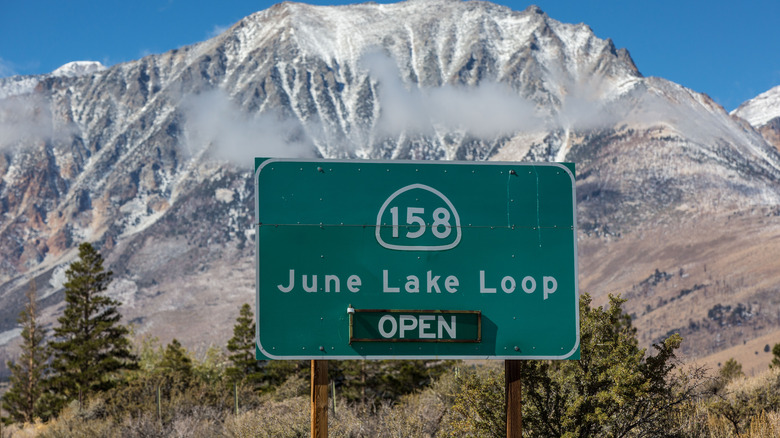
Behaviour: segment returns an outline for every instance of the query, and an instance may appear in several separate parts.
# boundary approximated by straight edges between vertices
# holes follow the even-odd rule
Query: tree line
[[[79,424],[99,423],[119,437],[152,424],[157,433],[143,436],[165,436],[176,417],[210,415],[207,435],[222,434],[246,414],[258,434],[300,436],[309,423],[286,419],[278,430],[268,421],[280,408],[286,416],[291,412],[287,401],[306,398],[309,368],[307,361],[259,361],[255,359],[255,323],[250,304],[242,305],[226,347],[210,349],[203,360],[195,360],[176,338],[163,347],[154,338],[146,337],[132,344],[130,328],[121,324],[120,303],[105,295],[113,273],[103,267],[103,259],[90,243],[80,244],[78,259],[66,269],[65,308],[50,335],[38,321],[35,282],[31,282],[19,320],[22,330],[21,355],[8,363],[11,374],[9,390],[2,396],[2,406],[8,416],[1,422],[18,424],[53,421],[77,411]],[[684,365],[675,357],[683,339],[676,334],[653,346],[652,354],[639,347],[631,319],[623,310],[624,299],[612,296],[607,306],[594,307],[588,293],[580,298],[581,359],[577,361],[522,361],[524,435],[541,437],[638,436],[722,436],[716,430],[728,431],[723,436],[744,436],[759,423],[780,434],[780,343],[773,350],[772,372],[761,385],[734,386],[741,377],[741,366],[734,360],[727,361],[715,377],[705,377],[705,370]],[[457,361],[347,361],[329,361],[329,376],[343,408],[333,436],[503,436],[505,424],[503,374],[494,367],[478,367]],[[777,430],[768,419],[768,414],[777,415]],[[211,407],[216,414],[207,414],[203,407]],[[94,436],[114,436],[104,431]]]
[[[241,391],[241,398],[249,408],[258,398],[252,396],[275,391],[293,376],[301,383],[308,377],[309,365],[307,361],[259,361],[255,359],[255,323],[250,304],[243,304],[226,347],[228,357],[223,357],[221,350],[208,352],[212,357],[210,363],[195,364],[186,350],[176,338],[163,348],[146,339],[135,347],[130,339],[130,329],[121,323],[120,303],[105,294],[114,273],[103,266],[104,259],[89,242],[79,245],[78,259],[65,271],[65,308],[50,336],[38,321],[37,292],[33,279],[26,293],[25,305],[18,320],[22,328],[21,355],[8,363],[11,373],[9,390],[2,396],[2,407],[9,415],[1,420],[6,423],[30,423],[37,419],[45,421],[55,418],[70,403],[84,404],[93,397],[102,396],[108,400],[107,409],[117,416],[157,410],[159,418],[164,420],[163,404],[182,406],[182,401],[228,405]],[[452,361],[427,362],[423,361],[334,361],[329,372],[344,401],[375,405],[423,387],[451,367]]]

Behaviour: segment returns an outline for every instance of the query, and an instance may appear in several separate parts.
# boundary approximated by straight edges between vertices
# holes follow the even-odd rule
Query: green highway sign
[[[257,359],[579,359],[576,219],[574,165],[557,163],[366,161],[256,159],[257,329]]]

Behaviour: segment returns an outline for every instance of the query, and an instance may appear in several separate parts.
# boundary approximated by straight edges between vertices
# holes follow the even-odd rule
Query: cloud
[[[41,143],[65,138],[74,132],[74,127],[54,120],[48,102],[36,95],[26,95],[22,96],[16,96],[0,100],[0,151],[18,147],[30,147]]]
[[[538,126],[540,119],[533,102],[524,99],[507,85],[496,82],[486,81],[476,86],[462,86],[444,85],[440,87],[420,89],[415,86],[408,86],[402,82],[400,71],[394,60],[380,52],[372,52],[362,57],[360,62],[377,84],[377,92],[380,105],[380,117],[378,128],[383,132],[396,135],[402,132],[421,134],[429,134],[440,128],[447,130],[462,130],[482,139],[490,139]]]
[[[13,76],[17,74],[13,65],[14,64],[0,57],[0,77],[6,77]]]
[[[299,158],[314,157],[314,146],[298,122],[293,119],[283,119],[279,115],[270,112],[254,116],[245,113],[232,102],[224,92],[216,90],[187,97],[183,105],[185,120],[185,148],[192,154],[206,153],[214,158],[227,161],[244,168],[253,166],[253,157]]]
[[[222,25],[214,25],[214,26],[211,31],[207,34],[207,39],[210,39],[219,35],[223,33],[229,29],[231,25],[220,26]]]

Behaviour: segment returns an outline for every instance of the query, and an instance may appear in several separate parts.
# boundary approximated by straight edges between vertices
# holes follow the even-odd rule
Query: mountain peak
[[[743,103],[731,113],[745,120],[756,128],[760,127],[773,119],[780,117],[780,85],[779,85]]]
[[[61,77],[76,77],[91,74],[105,70],[107,69],[103,64],[97,61],[74,61],[65,64],[55,70],[51,74],[52,76]]]

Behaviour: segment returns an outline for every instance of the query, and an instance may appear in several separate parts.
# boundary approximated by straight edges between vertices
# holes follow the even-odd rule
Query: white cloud
[[[207,34],[207,38],[210,39],[217,36],[221,34],[230,28],[230,25],[214,25],[214,26],[211,31]]]
[[[389,134],[397,134],[403,131],[424,134],[433,132],[434,125],[449,130],[464,130],[479,138],[488,139],[538,126],[541,120],[535,109],[535,104],[521,97],[507,85],[495,82],[486,81],[475,87],[463,87],[447,85],[436,88],[422,89],[408,86],[402,82],[400,72],[394,60],[382,53],[374,52],[364,56],[361,60],[361,64],[377,82],[377,91],[380,104],[380,114],[379,129]]]
[[[0,77],[6,77],[13,76],[17,74],[13,65],[14,64],[0,57]]]
[[[57,126],[50,110],[48,102],[36,95],[27,95],[0,100],[0,150],[21,146],[30,146],[47,141],[63,138],[72,132],[72,127],[66,126]]]
[[[184,103],[186,147],[190,153],[197,154],[205,151],[216,159],[229,161],[240,167],[252,167],[254,157],[272,157],[291,158],[314,157],[314,148],[298,122],[291,119],[283,119],[276,114],[270,112],[255,116],[249,115],[233,104],[224,92],[217,90],[186,98]]]

